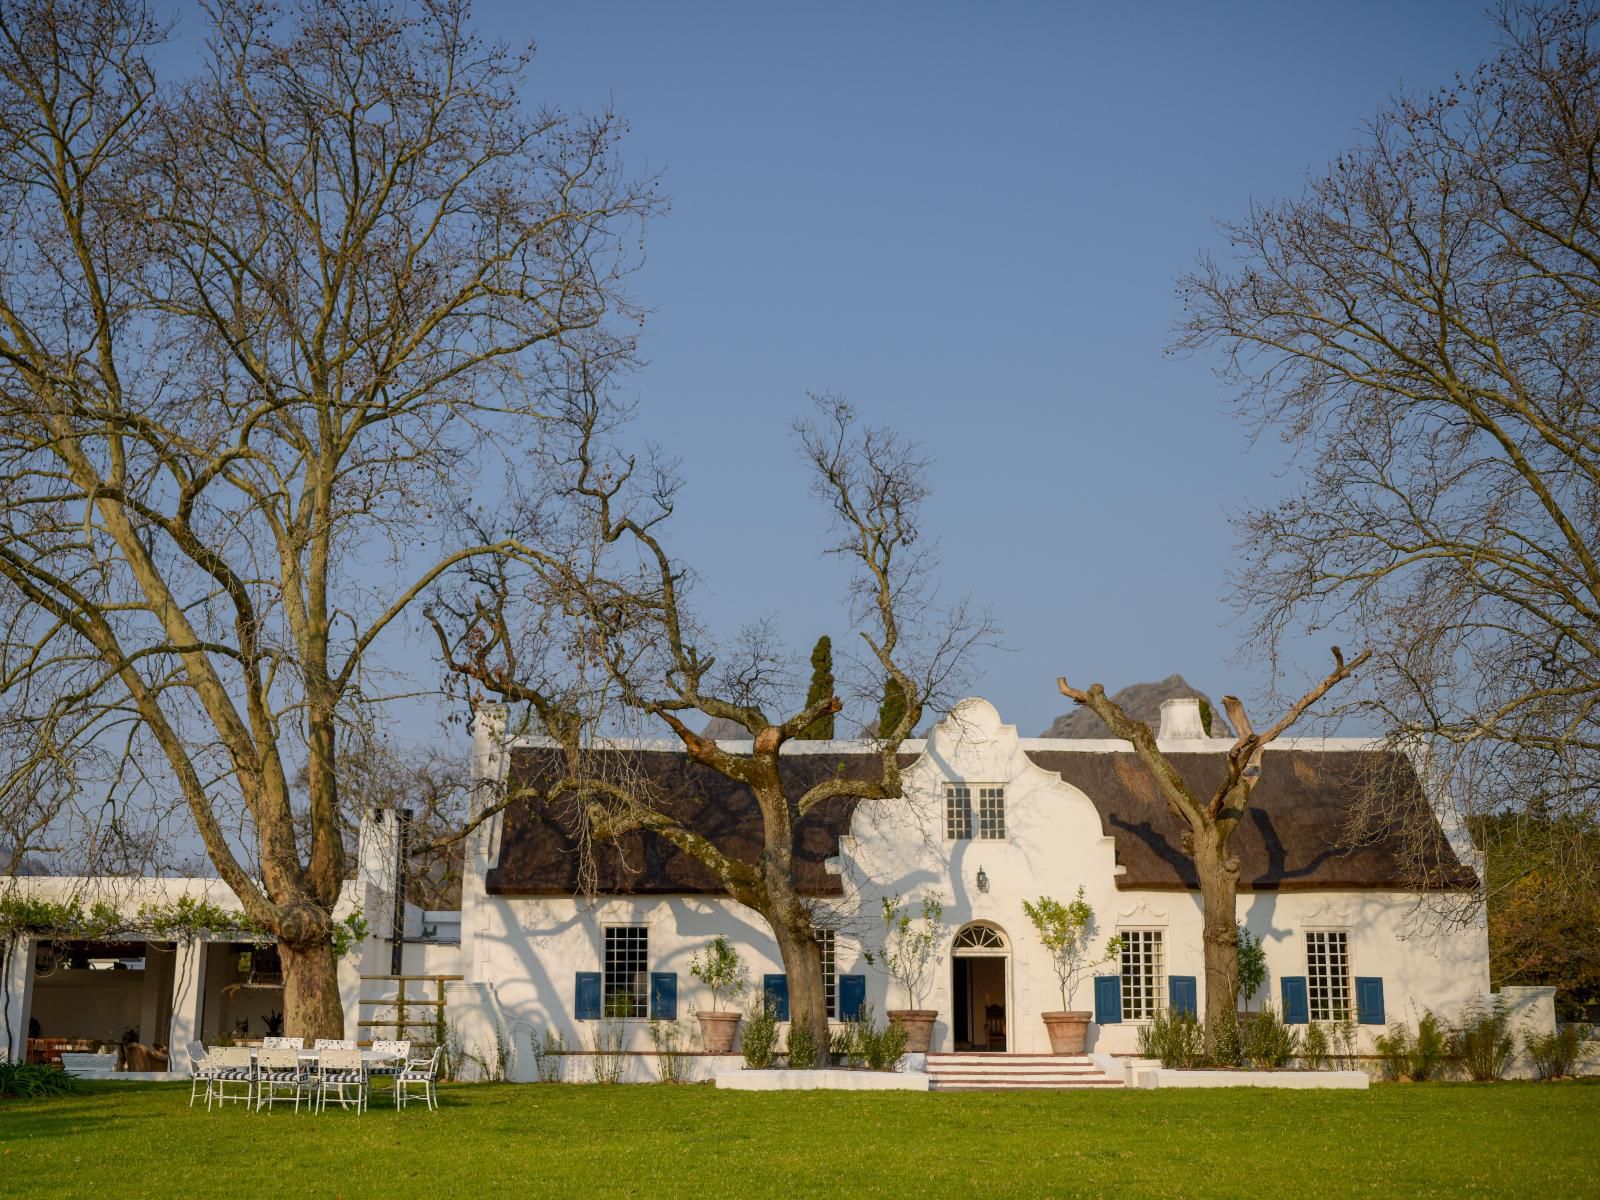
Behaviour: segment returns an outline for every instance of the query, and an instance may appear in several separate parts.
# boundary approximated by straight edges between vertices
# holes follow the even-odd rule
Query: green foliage
[[[885,938],[882,948],[864,950],[863,955],[868,963],[887,971],[906,991],[911,1009],[920,1008],[930,980],[931,971],[948,930],[943,920],[943,900],[936,895],[924,897],[920,904],[920,916],[914,919],[900,897],[884,897],[882,904]]]
[[[778,1025],[775,1009],[770,999],[763,992],[758,1003],[744,1021],[741,1042],[741,1049],[746,1069],[767,1069],[771,1067],[777,1053]]]
[[[354,910],[332,926],[332,936],[333,954],[336,959],[343,957],[363,942],[369,934],[369,927],[360,908]]]
[[[1526,1047],[1533,1064],[1537,1078],[1544,1080],[1573,1076],[1582,1048],[1582,1044],[1590,1035],[1589,1027],[1576,1023],[1571,1023],[1559,1027],[1555,1032],[1543,1034],[1529,1034],[1526,1039]]]
[[[37,1064],[0,1061],[0,1098],[32,1099],[73,1094],[82,1089],[78,1079],[59,1068]]]
[[[825,634],[820,636],[811,654],[812,674],[805,705],[808,709],[831,698],[835,692],[830,637]],[[798,740],[829,740],[835,736],[835,715],[830,713],[809,724],[798,736]]]
[[[700,980],[713,994],[713,1011],[724,1011],[721,1007],[724,998],[737,1003],[749,986],[748,971],[737,951],[724,935],[716,935],[705,947],[703,953],[692,957],[689,966],[691,977]]]
[[[1346,1013],[1342,1018],[1326,1023],[1325,1028],[1331,1053],[1331,1064],[1335,1069],[1350,1070],[1358,1069],[1360,1027],[1351,1014]]]
[[[1266,956],[1262,939],[1249,930],[1240,922],[1237,927],[1238,949],[1238,996],[1249,1012],[1249,1001],[1264,985],[1266,978]]]
[[[1376,1038],[1375,1045],[1381,1064],[1384,1078],[1390,1081],[1408,1081],[1423,1082],[1438,1076],[1448,1052],[1447,1033],[1442,1023],[1432,1010],[1423,1010],[1415,1036],[1403,1022],[1392,1022],[1387,1033]]]
[[[680,1083],[684,1081],[685,1071],[684,1057],[688,1052],[690,1038],[683,1027],[676,1021],[650,1020],[649,1025],[649,1035],[656,1054],[659,1080],[663,1083]]]
[[[788,1033],[787,1050],[787,1064],[790,1069],[799,1070],[809,1070],[816,1066],[818,1051],[817,1039],[809,1026],[803,1023],[791,1023]]]
[[[1246,1021],[1241,1038],[1241,1047],[1244,1059],[1252,1069],[1261,1070],[1282,1069],[1299,1055],[1301,1038],[1298,1030],[1284,1024],[1275,1008],[1269,1004],[1260,1013],[1254,1014]]]
[[[622,1019],[609,1016],[604,1019],[594,1022],[589,1032],[591,1054],[590,1059],[593,1081],[598,1084],[611,1085],[619,1082],[625,1060],[624,1047],[626,1027]]]
[[[1063,1010],[1070,1010],[1077,986],[1083,977],[1096,968],[1121,954],[1123,940],[1117,935],[1109,939],[1099,958],[1090,958],[1089,942],[1095,930],[1094,908],[1085,900],[1085,888],[1080,885],[1074,899],[1065,905],[1049,897],[1040,897],[1037,902],[1023,901],[1023,909],[1035,929],[1041,943],[1051,957],[1052,966],[1058,979]]]
[[[1189,1070],[1202,1065],[1205,1059],[1203,1026],[1193,1013],[1166,1010],[1159,1013],[1147,1024],[1138,1028],[1138,1048],[1141,1056],[1160,1060],[1163,1068]]]
[[[1328,1034],[1321,1023],[1313,1022],[1306,1029],[1302,1043],[1301,1056],[1306,1068],[1312,1070],[1326,1070],[1330,1060],[1330,1043]]]
[[[531,1035],[530,1042],[537,1080],[542,1083],[560,1083],[564,1077],[566,1048],[563,1035],[552,1028],[542,1033],[536,1029]]]
[[[883,695],[878,716],[878,735],[881,739],[890,737],[904,718],[906,707],[906,699],[903,687],[893,675],[886,677]]]
[[[1497,999],[1491,1007],[1478,1002],[1468,1005],[1457,1023],[1450,1028],[1447,1041],[1447,1052],[1460,1060],[1471,1080],[1482,1082],[1502,1079],[1515,1056],[1516,1038],[1510,1027],[1510,1010],[1503,1000]]]
[[[1230,1015],[1222,1019],[1220,1027],[1212,1031],[1212,1048],[1210,1056],[1211,1065],[1219,1067],[1231,1067],[1240,1065],[1244,1060],[1241,1031],[1236,1015]]]
[[[863,1005],[859,1014],[833,1035],[831,1047],[833,1057],[847,1067],[880,1071],[894,1071],[904,1055],[909,1035],[903,1027],[892,1022],[880,1028],[875,1023],[872,1005]]]
[[[1213,719],[1214,715],[1212,708],[1208,700],[1203,696],[1198,698],[1198,703],[1203,733],[1207,737],[1212,736]]]

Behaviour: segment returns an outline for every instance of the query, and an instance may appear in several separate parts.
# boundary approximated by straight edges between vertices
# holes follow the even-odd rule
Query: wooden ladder
[[[357,1021],[358,1029],[394,1028],[398,1039],[404,1039],[408,1027],[421,1026],[437,1028],[443,1018],[446,1003],[445,986],[447,982],[463,980],[464,976],[457,974],[427,975],[385,975],[360,975],[363,992],[368,982],[391,983],[397,985],[397,995],[384,997],[360,997],[359,1005],[395,1009],[393,1019],[363,1018]],[[428,984],[434,985],[435,998],[429,999],[417,994],[407,995],[407,984],[421,984],[420,992],[426,993]],[[431,1010],[431,1016],[407,1018],[407,1008]],[[363,1040],[360,1045],[370,1045],[370,1040]]]

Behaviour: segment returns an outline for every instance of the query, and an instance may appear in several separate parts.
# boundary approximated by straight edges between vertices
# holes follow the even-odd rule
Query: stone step
[[[957,1063],[1016,1064],[1032,1063],[1092,1065],[1093,1061],[1088,1055],[1008,1054],[984,1053],[931,1053],[926,1056],[930,1065]]]
[[[930,1081],[930,1090],[943,1092],[966,1091],[1031,1090],[1085,1090],[1123,1087],[1122,1081],[1103,1078],[1090,1080],[1022,1081],[1013,1079],[971,1080],[956,1082],[940,1080]]]
[[[1121,1079],[1108,1077],[1096,1063],[1086,1055],[943,1053],[928,1055],[927,1066],[931,1089],[943,1091],[970,1090],[1030,1090],[1123,1087]]]

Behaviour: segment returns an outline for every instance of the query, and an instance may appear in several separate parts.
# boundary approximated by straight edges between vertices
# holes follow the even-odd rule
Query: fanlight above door
[[[957,933],[952,946],[952,953],[969,955],[986,954],[1005,954],[1009,950],[1004,935],[996,928],[983,924],[973,924],[962,929]]]

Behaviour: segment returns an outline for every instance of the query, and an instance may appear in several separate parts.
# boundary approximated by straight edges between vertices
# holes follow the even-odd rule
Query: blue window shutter
[[[858,1018],[865,1003],[866,989],[866,977],[862,975],[842,975],[838,981],[838,994],[839,1014],[840,1020],[852,1020]]]
[[[1280,985],[1282,1001],[1282,1018],[1285,1024],[1296,1025],[1304,1025],[1309,1023],[1309,1013],[1307,983],[1306,977],[1285,976],[1280,978]]]
[[[1101,975],[1094,977],[1095,1018],[1098,1024],[1105,1025],[1120,1023],[1122,1018],[1121,993],[1121,977],[1117,975]]]
[[[1197,978],[1188,976],[1170,976],[1169,981],[1169,1007],[1172,1012],[1197,1015]]]
[[[601,1015],[601,974],[597,972],[577,972],[575,988],[575,1015],[578,1020],[598,1020]]]
[[[651,973],[650,1002],[650,1016],[652,1020],[676,1020],[678,980],[676,973],[666,972]]]
[[[789,1000],[786,974],[768,974],[763,976],[763,994],[770,1002],[779,1021],[789,1021]]]
[[[1374,977],[1357,977],[1355,981],[1357,1005],[1358,1023],[1369,1025],[1384,1025],[1386,1021],[1382,978]]]

